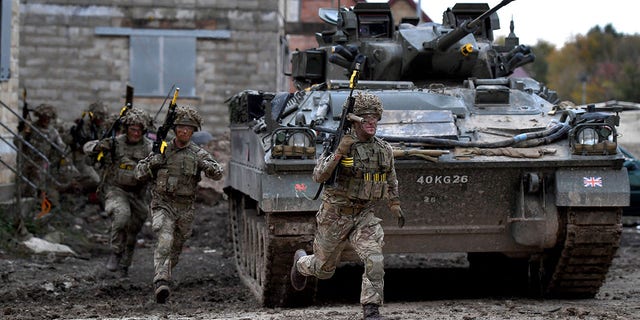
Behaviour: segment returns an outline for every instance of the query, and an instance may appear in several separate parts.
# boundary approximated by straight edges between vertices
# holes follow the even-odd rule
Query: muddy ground
[[[334,278],[320,283],[317,303],[311,307],[290,309],[285,308],[269,309],[260,307],[246,287],[239,280],[232,257],[227,224],[227,202],[220,198],[215,205],[199,203],[193,238],[189,241],[174,272],[176,282],[168,305],[159,305],[154,302],[152,291],[152,252],[155,241],[147,228],[143,231],[128,278],[120,279],[103,268],[108,255],[105,237],[108,219],[99,214],[99,207],[88,206],[77,212],[70,230],[79,230],[87,235],[88,242],[79,242],[67,234],[63,240],[77,252],[76,256],[35,255],[16,249],[0,251],[0,319],[304,319],[361,319],[361,313],[358,298],[361,267],[352,265],[339,269]],[[640,234],[633,217],[624,231],[621,245],[604,285],[596,298],[583,300],[543,300],[529,298],[516,281],[498,273],[485,279],[473,279],[464,267],[444,268],[442,265],[459,266],[459,261],[437,257],[428,259],[422,270],[402,268],[402,262],[391,266],[386,275],[386,303],[381,311],[390,319],[640,319]],[[56,219],[69,220],[69,212],[49,217],[48,224],[60,226]]]
[[[121,279],[103,268],[108,255],[107,229],[109,221],[98,205],[86,204],[84,194],[68,195],[68,207],[56,210],[37,222],[28,222],[30,230],[38,236],[69,245],[77,254],[69,256],[33,254],[23,248],[13,239],[0,235],[0,306],[0,319],[361,319],[361,309],[358,303],[361,265],[342,266],[331,280],[320,281],[316,305],[303,308],[262,308],[240,280],[235,269],[227,224],[227,203],[220,193],[220,184],[204,190],[197,207],[198,214],[193,236],[187,243],[179,264],[174,271],[175,284],[168,305],[159,305],[154,302],[152,290],[154,238],[147,225],[143,230],[128,278]],[[546,300],[531,298],[522,289],[524,285],[503,273],[491,274],[482,279],[474,278],[459,257],[432,256],[424,259],[420,269],[408,269],[402,256],[387,261],[385,299],[381,312],[390,319],[640,319],[640,217],[627,216],[620,246],[605,283],[595,299],[575,300]],[[621,129],[621,142],[636,154],[640,154],[640,112],[627,113]],[[9,216],[7,212],[1,212],[0,218]],[[215,156],[223,157],[226,151]]]

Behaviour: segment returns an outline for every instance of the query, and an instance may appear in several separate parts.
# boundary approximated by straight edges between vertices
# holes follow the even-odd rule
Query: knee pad
[[[365,261],[365,270],[367,278],[371,280],[379,280],[383,279],[384,275],[384,259],[382,254],[372,254],[367,257]]]

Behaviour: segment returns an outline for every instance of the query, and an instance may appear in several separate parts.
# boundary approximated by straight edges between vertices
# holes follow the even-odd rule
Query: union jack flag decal
[[[584,187],[591,187],[593,188],[598,187],[602,187],[603,185],[602,177],[583,177],[583,181]]]

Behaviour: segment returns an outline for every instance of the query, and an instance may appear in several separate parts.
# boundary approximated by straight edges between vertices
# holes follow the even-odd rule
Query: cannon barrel
[[[436,46],[439,51],[444,51],[463,38],[467,35],[473,33],[480,25],[483,20],[491,15],[504,6],[515,0],[503,0],[502,2],[482,14],[475,19],[469,22],[464,21],[461,25],[450,32],[444,35],[437,40],[437,44]]]

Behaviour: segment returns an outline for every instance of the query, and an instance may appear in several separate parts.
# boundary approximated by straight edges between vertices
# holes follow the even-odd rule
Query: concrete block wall
[[[118,27],[141,28],[230,30],[230,39],[198,39],[196,46],[196,98],[178,102],[196,106],[202,113],[205,123],[204,129],[216,134],[224,133],[228,125],[228,110],[224,101],[235,93],[248,88],[259,90],[284,90],[275,86],[283,82],[281,72],[277,69],[278,59],[282,60],[279,45],[281,17],[278,13],[279,0],[245,0],[235,1],[201,0],[106,0],[97,2],[90,0],[22,0],[20,28],[20,88],[27,87],[29,104],[35,106],[46,101],[59,108],[59,118],[64,121],[70,121],[79,116],[84,108],[96,100],[103,100],[109,107],[109,111],[116,112],[121,108],[129,78],[129,37],[95,35],[95,27]],[[133,103],[154,115],[165,97],[140,99],[136,97]],[[165,115],[160,115],[157,120],[160,125]]]

